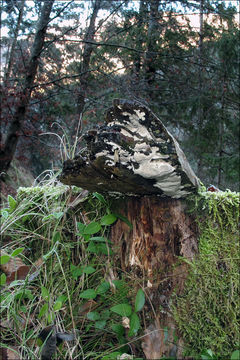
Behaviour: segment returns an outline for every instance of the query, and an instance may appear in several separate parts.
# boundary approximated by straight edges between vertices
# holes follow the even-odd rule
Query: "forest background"
[[[126,98],[140,101],[154,111],[180,143],[195,172],[206,185],[212,183],[222,189],[238,190],[239,183],[239,1],[191,0],[146,0],[42,1],[11,0],[2,2],[1,81],[1,139],[0,158],[1,174],[5,174],[14,163],[26,167],[35,178],[48,169],[57,170],[61,168],[62,161],[79,153],[84,146],[82,132],[104,122],[104,113],[111,105],[113,98]]]

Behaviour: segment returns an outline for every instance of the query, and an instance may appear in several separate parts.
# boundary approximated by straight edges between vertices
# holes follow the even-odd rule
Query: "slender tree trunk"
[[[143,30],[142,28],[144,21],[145,16],[146,18],[147,9],[147,5],[146,0],[140,0],[139,10],[137,28],[136,42],[136,46],[139,50],[143,50],[142,35]],[[135,62],[134,64],[135,74],[137,82],[139,81],[139,79],[142,63],[142,55],[141,53],[137,53],[133,56],[135,56]]]
[[[203,107],[202,100],[203,85],[202,76],[202,70],[203,66],[202,62],[203,58],[203,16],[204,0],[200,0],[200,19],[199,40],[199,67],[198,76],[199,84],[198,89],[199,93],[198,114],[198,127],[199,139],[198,144],[200,141],[202,134],[203,116],[203,112],[202,105]],[[201,173],[202,169],[202,157],[201,152],[199,152],[198,157],[198,170],[197,168],[198,177]]]
[[[224,76],[222,85],[222,89],[221,108],[221,112],[219,124],[219,141],[218,160],[219,158],[218,165],[218,173],[217,186],[220,187],[221,187],[222,181],[223,162],[224,144],[223,138],[224,134],[224,122],[225,102],[225,95],[226,79],[226,75],[224,72]]]
[[[88,72],[90,64],[91,57],[94,46],[93,45],[89,43],[85,43],[83,51],[81,67],[80,68],[80,73],[82,74],[80,78],[79,89],[79,91],[77,103],[77,111],[80,117],[84,109],[85,102],[87,89],[88,87],[88,79],[89,75]],[[100,8],[101,2],[101,0],[95,0],[93,11],[91,16],[90,23],[84,38],[84,41],[93,41],[94,39],[96,28],[95,26],[96,22],[97,15]]]
[[[25,117],[26,112],[30,101],[32,88],[37,71],[40,55],[43,48],[44,41],[49,20],[54,0],[49,0],[44,3],[42,8],[40,17],[34,40],[32,47],[31,54],[23,87],[22,91],[21,102],[17,107],[10,125],[3,150],[1,150],[0,155],[0,173],[6,172],[9,168],[11,162],[14,156],[16,149],[20,132],[22,128]]]
[[[9,80],[9,76],[10,77],[13,65],[14,58],[17,40],[20,28],[22,21],[23,13],[25,2],[25,0],[22,0],[20,6],[19,13],[16,26],[14,33],[14,36],[12,44],[9,55],[7,68],[5,74],[5,84],[7,84]]]
[[[148,33],[147,48],[145,60],[145,80],[148,86],[148,91],[149,95],[153,95],[151,89],[153,83],[155,79],[156,67],[155,60],[156,62],[156,54],[157,48],[156,43],[159,38],[159,31],[158,33],[159,27],[159,13],[158,9],[159,5],[159,0],[150,0],[150,12],[148,28]]]

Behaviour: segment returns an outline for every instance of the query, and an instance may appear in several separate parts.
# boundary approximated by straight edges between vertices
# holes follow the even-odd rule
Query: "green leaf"
[[[130,329],[128,333],[128,336],[131,337],[136,335],[140,327],[140,321],[138,316],[135,312],[131,314],[130,321]]]
[[[125,331],[124,327],[120,324],[112,324],[112,325],[111,327],[114,332],[119,336],[123,336],[125,332]]]
[[[64,212],[60,211],[61,212],[53,212],[53,216],[55,219],[59,219],[63,216]]]
[[[97,295],[96,291],[93,289],[88,289],[86,290],[79,294],[81,295],[78,295],[82,298],[87,299],[94,299]]]
[[[111,249],[105,244],[103,243],[101,243],[95,246],[97,246],[98,253],[106,255],[112,255],[113,253]]]
[[[57,300],[54,305],[53,308],[54,311],[57,311],[61,309],[62,307],[62,302]]]
[[[94,192],[93,195],[95,197],[101,202],[105,204],[106,204],[106,202],[103,196],[103,195],[100,194],[96,192]]]
[[[129,317],[131,315],[132,311],[132,309],[130,305],[125,303],[121,304],[119,304],[114,306],[110,308],[111,311],[116,313],[121,316],[125,317]]]
[[[12,252],[11,257],[14,257],[18,255],[23,252],[24,248],[18,248],[16,249]]]
[[[39,312],[38,318],[40,319],[42,317],[47,313],[48,309],[48,305],[46,302],[41,308]]]
[[[231,360],[239,360],[240,358],[240,351],[239,350],[235,350],[231,355]]]
[[[76,279],[83,274],[82,267],[78,267],[72,264],[70,264],[70,270],[73,278]]]
[[[98,250],[97,245],[96,245],[91,241],[88,246],[86,250],[92,253],[97,254],[98,254]]]
[[[135,312],[137,312],[141,310],[142,310],[143,307],[145,303],[145,296],[144,292],[141,287],[137,293],[135,301]]]
[[[6,277],[5,273],[2,273],[0,277],[0,285],[3,286],[6,284]]]
[[[104,328],[106,324],[106,320],[98,320],[100,321],[96,321],[95,326],[96,329],[103,329]]]
[[[96,291],[98,295],[104,294],[105,293],[110,289],[110,285],[108,281],[107,283],[106,281],[104,282],[98,286],[98,287]]]
[[[80,222],[77,222],[77,226],[80,233],[82,234],[83,233],[86,226],[86,225]]]
[[[10,195],[8,195],[8,202],[10,210],[10,212],[12,212],[16,209],[17,205],[17,201]]]
[[[94,273],[96,270],[96,269],[90,266],[83,268],[82,272],[83,270],[83,273],[90,274]]]
[[[35,297],[33,295],[31,291],[32,290],[24,289],[26,290],[22,290],[16,293],[15,295],[15,299],[27,298],[31,300]]]
[[[41,294],[43,298],[44,299],[48,299],[49,297],[49,293],[46,287],[42,286],[41,289]]]
[[[115,216],[126,223],[130,228],[131,229],[133,229],[133,226],[129,220],[124,216],[120,214],[116,213],[114,213]]]
[[[87,318],[90,320],[95,321],[100,319],[100,316],[98,312],[94,311],[95,312],[91,312],[87,313]]]
[[[117,217],[113,214],[109,214],[104,216],[101,218],[101,225],[110,225],[114,223],[117,219]]]
[[[4,265],[4,264],[8,263],[11,257],[8,255],[2,255],[0,258],[0,265]]]
[[[112,353],[102,357],[101,360],[115,360],[119,358],[121,358],[119,357],[123,354],[120,352],[114,352]]]
[[[89,234],[91,235],[97,233],[101,230],[101,226],[99,222],[92,222],[90,223],[86,226],[84,230],[84,234]]]

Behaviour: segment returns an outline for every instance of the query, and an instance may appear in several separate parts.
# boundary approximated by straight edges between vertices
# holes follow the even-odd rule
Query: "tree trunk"
[[[203,63],[203,18],[204,0],[200,0],[200,15],[199,21],[200,19],[199,40],[199,48],[198,46],[199,54],[199,59],[198,63],[199,63],[198,75],[199,83],[198,88],[199,92],[198,97],[199,95],[198,108],[198,115],[197,113],[198,119],[198,132],[199,136],[198,143],[199,145],[202,134],[203,114],[203,105],[202,101],[203,89],[203,81],[202,77]],[[202,156],[200,152],[199,151],[198,157],[199,155],[198,164],[198,169],[197,171],[198,175],[201,174],[202,168]]]
[[[77,111],[80,117],[84,109],[87,89],[88,87],[88,81],[89,73],[88,73],[90,65],[91,56],[94,46],[91,44],[86,42],[84,46],[82,58],[82,64],[81,62],[80,72],[82,75],[80,76],[79,91],[77,103]],[[95,26],[97,15],[100,8],[101,2],[101,0],[95,0],[93,11],[91,16],[90,23],[84,38],[84,41],[92,41],[94,40],[95,30],[96,32]]]
[[[14,32],[14,36],[12,44],[10,51],[8,61],[8,65],[5,74],[5,84],[7,84],[9,80],[10,75],[12,70],[15,52],[17,40],[22,20],[24,7],[25,3],[25,0],[22,0],[20,6],[18,18],[16,27]]]
[[[156,196],[146,196],[138,198],[126,198],[122,200],[114,200],[113,205],[117,213],[121,209],[121,214],[129,220],[132,225],[132,229],[124,222],[120,220],[111,228],[111,240],[114,244],[116,256],[120,261],[122,269],[137,278],[141,278],[141,284],[145,285],[144,289],[149,300],[146,312],[148,313],[144,338],[142,342],[142,347],[147,359],[158,359],[171,356],[182,359],[182,339],[178,333],[178,341],[173,341],[177,331],[171,309],[171,297],[174,291],[177,296],[181,296],[188,271],[187,263],[178,264],[180,256],[192,261],[198,250],[197,241],[197,230],[193,220],[187,213],[185,204],[182,200],[168,199],[162,199]],[[167,339],[164,334],[167,328]]]
[[[47,28],[54,0],[50,0],[45,2],[42,8],[40,17],[37,29],[32,47],[31,54],[23,87],[21,99],[19,104],[16,109],[11,123],[8,132],[4,147],[0,154],[0,173],[6,172],[8,169],[13,158],[15,153],[18,140],[23,124],[28,105],[30,101],[32,88],[37,71],[40,55],[43,48],[44,41]]]
[[[158,12],[159,4],[159,0],[150,0],[150,13],[149,20],[147,38],[148,36],[147,45],[147,49],[145,59],[145,80],[148,87],[148,92],[150,97],[151,96],[153,95],[152,87],[155,79],[156,68],[157,68],[155,63],[157,55],[156,56],[157,50],[157,42],[160,38],[159,33],[159,10]]]
[[[198,190],[199,182],[190,167],[185,156],[174,138],[167,130],[159,119],[145,106],[138,102],[117,99],[106,115],[106,124],[95,130],[89,130],[85,136],[87,147],[84,153],[72,160],[67,160],[64,164],[60,180],[65,184],[76,185],[89,190],[112,195],[113,211],[128,219],[130,226],[120,220],[112,227],[111,239],[115,246],[115,253],[124,271],[131,272],[135,277],[140,276],[148,299],[149,312],[146,318],[146,328],[142,346],[147,359],[159,359],[163,356],[177,356],[181,359],[181,337],[177,343],[173,343],[175,325],[171,307],[171,296],[173,292],[180,295],[184,287],[184,283],[187,273],[187,263],[177,264],[181,256],[191,261],[197,252],[197,231],[192,218],[188,215],[184,198]],[[164,330],[166,326],[168,329],[167,342]],[[154,318],[150,316],[154,313]]]

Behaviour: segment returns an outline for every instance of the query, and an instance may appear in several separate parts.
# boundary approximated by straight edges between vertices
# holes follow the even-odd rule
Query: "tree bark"
[[[101,0],[95,0],[93,11],[91,16],[90,23],[84,38],[85,43],[83,51],[82,60],[82,62],[80,68],[80,73],[82,74],[80,77],[79,88],[79,92],[77,102],[77,111],[80,117],[84,109],[86,96],[88,85],[88,76],[89,78],[88,69],[89,71],[91,57],[94,46],[91,42],[95,41],[94,40],[95,30],[96,32],[95,26],[97,15],[100,8],[101,2]]]
[[[16,45],[19,32],[22,21],[23,13],[25,2],[25,0],[22,0],[20,6],[18,18],[16,27],[14,32],[14,36],[12,44],[10,51],[8,61],[8,65],[5,74],[5,85],[8,83],[10,75],[12,70],[14,57],[15,53]]]
[[[31,54],[23,87],[21,99],[19,104],[16,109],[6,137],[5,144],[3,149],[0,153],[0,171],[1,175],[7,171],[14,156],[16,149],[20,132],[22,128],[26,113],[29,102],[30,102],[32,89],[37,71],[40,55],[43,48],[44,41],[49,20],[54,0],[50,0],[45,2],[42,8],[41,13],[32,47]]]
[[[155,79],[156,67],[155,60],[156,62],[157,43],[156,43],[159,38],[159,10],[158,12],[159,4],[159,0],[150,0],[150,11],[148,29],[147,38],[148,36],[147,45],[147,49],[145,59],[145,80],[148,87],[148,92],[150,96],[153,95],[152,90],[152,85]]]

